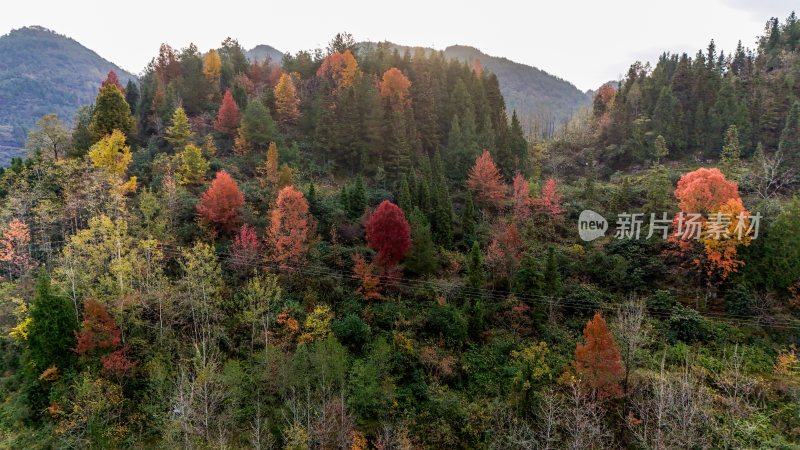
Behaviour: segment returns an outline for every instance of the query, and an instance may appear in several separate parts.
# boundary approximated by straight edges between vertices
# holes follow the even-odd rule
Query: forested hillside
[[[300,449],[525,448],[797,448],[800,443],[800,367],[797,350],[800,320],[800,203],[796,193],[800,132],[795,33],[800,28],[793,13],[785,22],[771,22],[758,48],[720,57],[713,48],[702,61],[666,55],[654,69],[636,63],[617,91],[611,83],[598,90],[591,105],[546,139],[526,134],[516,112],[507,110],[499,77],[486,67],[420,49],[402,53],[386,45],[360,49],[347,33],[338,34],[325,49],[252,62],[234,38],[209,51],[164,45],[139,79],[125,84],[110,72],[69,129],[53,113],[41,117],[26,139],[30,157],[16,160],[0,174],[0,393],[0,448],[273,448]],[[686,124],[677,75],[682,64],[688,69],[690,125]],[[606,216],[609,229],[587,238],[578,217],[599,221]],[[769,127],[752,125],[768,109],[776,114]]]
[[[71,39],[40,27],[33,26],[14,30],[0,38],[0,146],[23,147],[27,132],[38,118],[49,113],[57,114],[63,119],[70,122],[80,104],[92,104],[99,84],[112,69],[125,84],[133,76]]]

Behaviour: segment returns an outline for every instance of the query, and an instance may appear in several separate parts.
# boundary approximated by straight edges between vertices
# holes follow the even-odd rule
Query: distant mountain
[[[556,124],[562,123],[583,106],[591,103],[592,96],[581,91],[571,83],[537,68],[512,61],[506,58],[488,55],[473,47],[461,45],[445,47],[444,53],[445,57],[472,64],[477,58],[485,69],[497,75],[508,112],[516,111],[522,119],[540,117],[546,120],[551,120]],[[429,47],[411,47],[388,43],[391,49],[396,49],[402,54],[407,50],[414,51],[421,48],[427,53],[435,51]],[[360,48],[367,48],[377,45],[372,42],[363,42],[358,44]]]
[[[567,118],[581,107],[591,102],[591,97],[581,91],[571,83],[537,68],[512,61],[506,58],[487,55],[476,48],[460,45],[448,46],[444,51],[446,57],[460,60],[471,64],[477,58],[485,69],[497,75],[502,93],[505,99],[507,108],[509,112],[516,110],[521,117],[530,117],[540,114],[547,115],[551,114],[558,124]]]
[[[70,123],[77,109],[94,101],[100,84],[110,70],[114,70],[124,85],[133,76],[72,39],[38,26],[33,26],[14,30],[0,38],[0,160],[9,158],[9,147],[23,147],[27,132],[42,115],[55,112],[65,122]]]
[[[262,61],[269,59],[274,62],[280,64],[283,58],[284,53],[268,45],[261,44],[245,52],[246,57],[251,61]]]

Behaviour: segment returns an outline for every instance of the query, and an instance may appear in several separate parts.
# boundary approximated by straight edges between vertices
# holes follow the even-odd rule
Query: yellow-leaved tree
[[[120,131],[115,129],[111,134],[104,137],[91,147],[88,154],[93,165],[108,173],[112,188],[123,194],[136,191],[136,177],[130,177],[127,181],[124,178],[132,158],[132,154],[130,150],[130,146],[126,145],[126,136]]]

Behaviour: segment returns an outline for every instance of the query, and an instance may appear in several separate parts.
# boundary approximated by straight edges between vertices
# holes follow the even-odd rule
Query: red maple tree
[[[505,198],[506,192],[506,188],[499,170],[493,160],[490,153],[485,149],[482,154],[477,158],[473,167],[470,172],[467,182],[467,187],[474,192],[476,201],[484,206],[490,206],[497,207],[501,205]]]
[[[271,214],[271,221],[267,233],[267,239],[269,244],[272,260],[282,266],[300,263],[308,250],[314,227],[313,220],[309,212],[309,205],[303,194],[290,185],[280,190],[278,194],[276,205]]]
[[[230,248],[230,262],[232,267],[237,270],[245,270],[254,267],[258,260],[261,249],[261,244],[253,227],[246,225],[242,225],[234,239],[234,241]]]
[[[232,136],[236,133],[241,119],[241,115],[237,105],[231,94],[230,89],[225,92],[214,126],[215,130],[227,135]]]
[[[218,225],[223,229],[227,231],[234,230],[239,220],[239,211],[244,202],[244,196],[231,176],[224,170],[220,170],[216,175],[209,188],[201,196],[201,198],[196,207],[197,210],[204,220]]]
[[[602,315],[597,311],[593,318],[587,323],[583,333],[585,343],[577,343],[575,353],[575,368],[581,382],[595,391],[600,398],[616,398],[622,396],[621,382],[624,376],[624,369],[620,350]]]
[[[366,226],[366,235],[368,246],[377,252],[376,262],[386,269],[393,267],[399,263],[411,247],[410,227],[401,208],[385,199],[370,216]]]

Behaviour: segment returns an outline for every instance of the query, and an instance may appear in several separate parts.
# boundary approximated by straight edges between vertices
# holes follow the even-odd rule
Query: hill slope
[[[110,69],[116,71],[123,85],[133,76],[74,40],[38,26],[33,26],[14,30],[0,38],[0,153],[5,153],[1,146],[22,147],[28,130],[40,116],[54,112],[64,121],[70,122],[76,110],[82,105],[90,104],[94,101],[99,85]]]
[[[447,57],[470,63],[477,58],[484,68],[496,74],[509,112],[515,110],[523,117],[529,117],[539,113],[551,113],[558,123],[566,119],[582,106],[590,103],[591,97],[581,91],[571,83],[537,68],[512,61],[506,58],[487,55],[476,48],[460,45],[448,46],[444,51]]]

